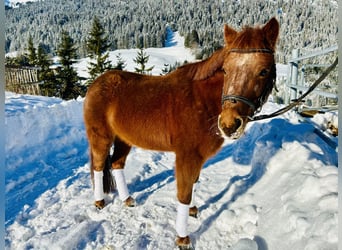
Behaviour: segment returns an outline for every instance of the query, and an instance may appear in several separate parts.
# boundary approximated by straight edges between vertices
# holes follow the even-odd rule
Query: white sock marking
[[[177,208],[176,227],[176,231],[178,236],[180,237],[184,237],[188,236],[187,225],[188,225],[189,211],[189,205],[183,204],[179,202],[178,203]]]
[[[114,176],[116,183],[116,184],[120,199],[123,201],[124,201],[130,196],[129,193],[127,186],[123,169],[113,169],[112,172]]]
[[[95,201],[99,201],[104,199],[103,182],[103,171],[95,171],[94,169],[94,195]]]

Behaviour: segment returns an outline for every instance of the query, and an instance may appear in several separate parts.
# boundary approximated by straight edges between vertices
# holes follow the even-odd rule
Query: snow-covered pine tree
[[[126,68],[126,64],[125,62],[122,58],[120,52],[117,56],[116,54],[117,61],[116,65],[112,68],[119,70],[124,70],[125,66]]]
[[[89,32],[89,36],[86,42],[87,54],[93,60],[89,62],[89,66],[88,68],[90,76],[90,83],[98,76],[102,73],[111,68],[112,68],[111,62],[107,60],[110,54],[107,51],[111,45],[108,40],[108,36],[105,33],[105,31],[99,19],[95,16],[93,20],[91,31]]]
[[[149,55],[146,54],[143,48],[139,48],[141,49],[137,52],[137,57],[132,60],[137,64],[138,64],[138,67],[135,67],[135,72],[142,74],[150,74],[150,73],[154,67],[154,66],[147,68],[146,67],[146,63],[147,63],[149,59]]]
[[[55,76],[53,70],[52,71],[50,67],[52,63],[52,62],[45,50],[44,46],[41,44],[38,45],[37,54],[37,65],[40,69],[38,73],[38,80],[42,82],[44,82],[40,85],[42,94],[46,96],[55,96],[57,92],[57,85],[55,80]]]
[[[192,32],[187,34],[187,35],[184,42],[184,46],[190,48],[198,48],[199,46],[200,41],[198,33],[196,30],[192,30]]]
[[[36,50],[33,44],[33,40],[31,34],[28,39],[27,56],[29,65],[32,66],[36,66],[37,60],[37,55]]]
[[[71,65],[75,62],[76,54],[76,49],[74,45],[73,39],[72,39],[67,31],[62,31],[61,43],[58,45],[57,54],[60,58],[61,67],[57,69],[56,79],[59,85],[59,96],[63,99],[67,99],[65,100],[76,98],[80,95],[84,95],[84,90],[79,83],[79,78],[76,71]]]

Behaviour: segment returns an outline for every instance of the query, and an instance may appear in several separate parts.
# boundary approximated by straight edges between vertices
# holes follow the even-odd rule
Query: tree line
[[[63,29],[60,41],[57,47],[56,52],[59,63],[57,67],[53,65],[51,57],[47,52],[44,46],[40,44],[35,48],[32,36],[29,36],[25,53],[16,57],[6,57],[6,65],[17,66],[31,66],[39,68],[38,79],[42,84],[40,85],[41,93],[47,96],[57,96],[63,99],[74,99],[80,96],[84,96],[87,88],[99,75],[108,70],[112,69],[123,70],[127,63],[117,54],[117,65],[112,65],[108,58],[109,57],[108,50],[110,43],[108,40],[108,36],[98,18],[94,16],[92,27],[85,42],[87,55],[90,59],[88,67],[89,79],[80,79],[72,65],[76,62],[77,52],[75,44],[69,33]],[[154,67],[145,68],[149,58],[142,47],[134,60],[137,65],[135,72],[143,74],[149,74]],[[86,80],[83,84],[80,80]],[[169,72],[166,69],[165,73]]]
[[[120,1],[104,0],[100,2],[93,0],[73,0],[67,1],[51,0],[31,3],[18,8],[6,10],[6,51],[22,51],[30,34],[35,44],[42,43],[48,53],[55,53],[61,31],[67,30],[75,43],[78,56],[83,57],[88,53],[84,41],[86,36],[89,32],[89,25],[94,15],[98,16],[107,33],[110,44],[109,50],[131,48],[164,47],[167,34],[167,27],[174,31],[178,30],[180,34],[187,38],[188,46],[198,48],[198,58],[205,58],[223,44],[222,28],[225,22],[237,28],[258,23],[265,23],[271,16],[276,16],[281,24],[281,35],[277,52],[277,61],[285,63],[291,55],[292,48],[303,48],[303,52],[333,45],[337,43],[337,2],[333,0],[295,0],[261,1],[233,0],[228,1],[216,0],[198,0],[194,1],[174,0],[124,0]]]

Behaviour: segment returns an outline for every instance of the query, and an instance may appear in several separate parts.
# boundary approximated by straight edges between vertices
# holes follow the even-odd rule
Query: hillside
[[[62,29],[68,30],[77,44],[80,57],[85,56],[84,42],[87,36],[94,15],[98,16],[109,34],[112,45],[111,50],[119,49],[134,48],[141,46],[146,47],[165,47],[166,27],[171,27],[174,31],[178,30],[182,36],[189,37],[194,32],[198,34],[198,38],[192,46],[199,47],[201,51],[199,57],[206,56],[223,43],[222,36],[222,27],[225,22],[236,28],[257,23],[263,23],[272,16],[276,16],[281,23],[281,34],[277,56],[280,63],[286,62],[293,48],[303,48],[303,52],[312,50],[316,48],[328,47],[337,43],[337,2],[333,0],[328,1],[318,0],[246,1],[185,1],[177,0],[167,1],[163,0],[125,1],[102,0],[100,4],[93,0],[74,0],[68,1],[51,0],[35,2],[16,8],[6,10],[6,52],[15,51],[23,51],[27,45],[29,34],[33,37],[35,44],[43,43],[48,51],[54,54]]]

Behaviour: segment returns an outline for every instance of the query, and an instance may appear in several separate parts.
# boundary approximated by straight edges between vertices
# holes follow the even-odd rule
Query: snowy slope
[[[101,212],[93,207],[93,196],[89,173],[88,152],[82,117],[83,99],[64,101],[59,99],[6,93],[5,109],[6,115],[6,249],[174,249],[175,232],[174,227],[176,211],[175,182],[173,172],[174,154],[157,152],[133,148],[127,160],[126,175],[130,191],[137,201],[137,208],[125,208],[114,193],[105,198],[108,204]],[[202,170],[195,197],[200,213],[199,219],[190,218],[189,225],[190,236],[196,249],[295,250],[337,249],[337,148],[328,145],[315,130],[324,131],[327,121],[337,119],[337,113],[317,114],[313,120],[300,118],[294,111],[279,117],[250,124],[242,138],[236,141],[226,141],[219,153],[207,162]],[[189,53],[176,43],[173,47],[161,49],[149,49],[150,59],[161,65],[174,55]],[[268,113],[280,107],[269,101],[262,111]],[[324,136],[337,143],[337,139],[323,131]],[[79,71],[85,71],[81,60],[78,65]],[[122,56],[133,57],[121,51]]]
[[[185,49],[183,45],[184,43],[184,38],[180,36],[178,32],[174,32],[169,38],[170,40],[166,42],[166,47],[162,48],[148,48],[144,50],[149,57],[148,63],[146,64],[146,68],[153,67],[151,73],[154,75],[161,75],[165,63],[172,66],[177,62],[182,64],[186,61],[194,61],[194,56],[189,49]],[[135,72],[135,67],[139,66],[132,61],[136,58],[139,49],[120,49],[109,53],[109,60],[113,62],[112,64],[115,65],[117,61],[117,55],[120,55],[126,64],[125,70]],[[89,77],[87,66],[88,68],[89,58],[86,58],[81,60],[75,64],[75,68],[77,69],[79,76],[87,78]]]

